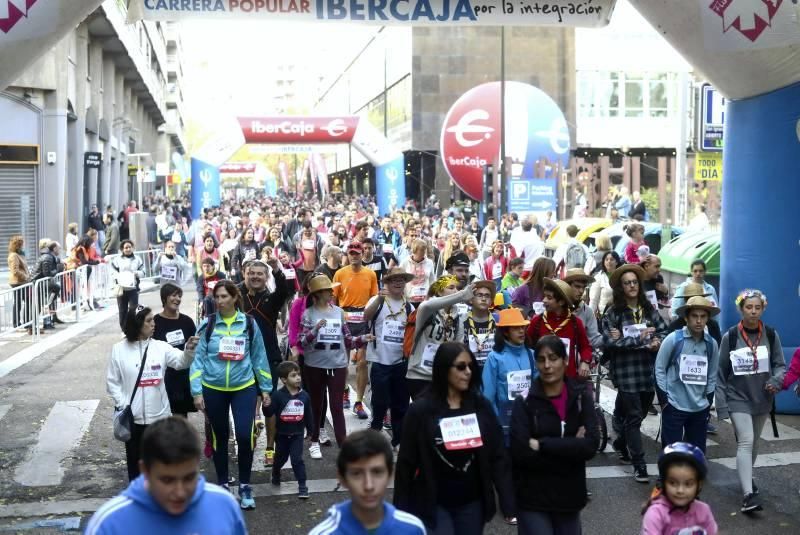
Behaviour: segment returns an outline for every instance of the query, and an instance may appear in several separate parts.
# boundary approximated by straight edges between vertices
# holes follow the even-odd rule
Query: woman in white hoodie
[[[195,335],[186,342],[185,351],[181,351],[166,342],[151,339],[155,326],[154,318],[151,308],[141,307],[128,314],[123,329],[126,338],[113,346],[107,372],[107,391],[113,399],[115,411],[120,411],[130,403],[134,419],[130,440],[125,443],[128,476],[131,481],[139,475],[140,442],[144,431],[148,425],[172,415],[164,381],[166,367],[178,370],[188,368],[192,362],[198,339]]]
[[[111,260],[110,265],[115,284],[115,294],[117,299],[120,327],[124,330],[128,313],[131,309],[135,309],[138,305],[140,279],[144,276],[144,267],[141,259],[134,254],[134,245],[132,241],[126,239],[121,242],[121,255],[115,257]]]

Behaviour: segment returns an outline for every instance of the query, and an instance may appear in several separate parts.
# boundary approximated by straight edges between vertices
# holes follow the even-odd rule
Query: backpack
[[[587,259],[586,251],[583,246],[577,243],[573,243],[568,246],[564,258],[564,263],[567,269],[580,268],[582,269],[585,266]]]
[[[382,300],[369,326],[370,331],[373,336],[375,335],[375,324],[377,319],[385,304],[385,300]],[[412,315],[416,316],[416,312],[413,308],[411,304],[404,300],[405,311],[407,319],[407,327],[410,323]],[[375,349],[377,346],[377,339],[372,342]],[[405,339],[404,337],[403,351],[405,357]]]
[[[254,336],[255,329],[254,326],[254,320],[249,314],[244,314],[246,319],[246,329],[248,341],[252,347]],[[204,335],[207,346],[210,341],[213,333],[213,328],[209,328],[211,322],[207,322],[204,327],[200,327],[204,330]]]
[[[424,324],[417,335],[416,330],[416,322],[417,310],[413,310],[408,317],[405,332],[404,330],[403,351],[403,357],[407,359],[411,356],[422,333],[426,327],[432,323],[433,315],[428,319],[425,325]]]

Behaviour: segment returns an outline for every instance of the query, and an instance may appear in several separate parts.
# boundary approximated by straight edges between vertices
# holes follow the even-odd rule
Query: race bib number
[[[135,274],[128,271],[118,272],[117,279],[118,285],[123,288],[131,289],[136,287],[136,283]]]
[[[457,303],[454,308],[459,315],[464,315],[469,311],[469,307],[470,306],[465,303]]]
[[[346,321],[349,323],[364,323],[364,311],[362,310],[360,311],[350,311],[346,312]]]
[[[569,360],[570,354],[571,340],[568,338],[560,338],[565,347],[567,357],[568,357]]]
[[[245,340],[241,338],[237,338],[228,336],[224,336],[219,343],[219,357],[221,360],[232,361],[240,361],[244,359],[245,351]]]
[[[498,279],[502,277],[502,266],[499,262],[495,262],[492,267],[492,279]]]
[[[623,327],[623,337],[628,337],[637,338],[641,337],[641,335],[647,328],[646,324],[640,323],[641,324],[625,325]]]
[[[751,375],[761,373],[770,373],[769,356],[766,346],[758,346],[755,358],[750,348],[744,348],[738,349],[730,353],[730,357],[733,373],[736,375]]]
[[[427,371],[432,372],[432,369],[435,355],[438,350],[440,344],[433,343],[429,343],[424,347],[421,363],[421,367]]]
[[[544,302],[535,302],[533,303],[532,304],[532,309],[534,313],[534,314],[539,315],[543,314],[545,311],[545,307],[543,303]]]
[[[342,326],[340,321],[334,321],[328,320],[325,326],[320,329],[318,340],[322,343],[340,343],[342,334]]]
[[[256,251],[252,249],[248,249],[245,254],[245,256],[244,260],[246,261],[250,261],[255,259],[256,257]]]
[[[293,268],[284,268],[282,271],[284,275],[287,280],[295,280],[296,278],[296,270]]]
[[[466,415],[447,418],[442,419],[439,424],[445,449],[450,450],[456,450],[471,449],[483,446],[483,444],[477,417],[475,413],[471,413]]]
[[[419,302],[424,301],[427,296],[428,287],[421,286],[419,287],[412,287],[410,296],[411,300],[415,302]]]
[[[646,292],[645,293],[647,299],[656,310],[658,310],[658,302],[655,290],[651,290]]]
[[[177,244],[178,242],[179,244],[182,240],[181,235],[179,232],[175,232],[172,234],[171,241],[172,241]]]
[[[178,271],[177,266],[161,266],[161,278],[164,279],[173,281],[177,280],[177,273]]]
[[[468,338],[470,350],[471,350],[480,364],[482,365],[488,357],[488,355],[494,344],[494,338],[493,333],[488,333],[484,334],[470,334]]]
[[[300,400],[290,400],[286,406],[285,406],[280,415],[280,420],[284,422],[299,422],[303,420],[304,414],[304,403]]]
[[[526,396],[530,388],[532,374],[530,369],[525,370],[515,371],[508,372],[507,376],[508,392],[508,399],[512,401],[519,395]]]
[[[304,240],[301,242],[301,246],[303,250],[315,250],[315,242],[312,240]]]
[[[393,248],[392,244],[383,244],[382,247],[382,252],[385,254],[392,254],[393,252]]]
[[[402,322],[394,321],[387,321],[383,323],[382,339],[382,343],[397,346],[402,346],[404,339],[404,334],[405,326]]]
[[[169,332],[166,333],[166,341],[171,345],[176,347],[182,345],[185,341],[184,332],[181,329]]]
[[[680,354],[679,378],[684,384],[691,385],[700,385],[704,386],[707,384],[708,368],[708,358],[704,356]]]
[[[214,289],[219,281],[215,280],[211,280],[213,281],[209,281],[206,283],[209,290],[209,291],[213,292]]]
[[[152,364],[143,371],[139,383],[139,387],[152,387],[160,385],[163,379],[163,370],[161,364]]]

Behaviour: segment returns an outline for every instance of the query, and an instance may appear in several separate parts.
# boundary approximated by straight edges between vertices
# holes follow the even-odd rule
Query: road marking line
[[[641,427],[641,433],[655,441],[660,442],[659,429],[660,431],[660,414],[656,416],[648,414],[643,421]],[[600,405],[606,413],[613,415],[617,392],[616,390],[605,385],[601,385]],[[716,446],[720,445],[714,441],[707,438],[706,446]],[[609,434],[611,435],[611,429],[609,426]],[[659,439],[655,439],[658,435]]]
[[[0,363],[0,378],[4,377],[16,369],[26,364],[50,350],[55,348],[72,338],[86,331],[117,314],[116,310],[109,309],[92,313],[87,319],[75,324],[64,330],[53,334],[49,336],[44,340],[22,350]]]
[[[77,401],[60,401],[55,403],[41,428],[34,448],[29,452],[27,460],[16,469],[14,478],[18,483],[28,486],[47,486],[60,484],[63,479],[65,470],[63,462],[71,450],[78,446],[79,442],[88,429],[94,414],[99,404],[99,400],[79,400]]]
[[[2,420],[4,416],[8,413],[12,407],[11,403],[6,405],[0,405],[0,420]]]
[[[780,437],[774,437],[771,424],[767,422],[762,431],[761,436],[762,439],[768,441],[776,441],[787,440],[800,439],[800,431],[785,425],[777,421],[777,426]]]
[[[781,466],[796,464],[800,463],[800,452],[785,452],[781,453],[758,454],[754,468]],[[711,462],[719,464],[731,469],[736,469],[736,456],[727,458],[711,459]]]

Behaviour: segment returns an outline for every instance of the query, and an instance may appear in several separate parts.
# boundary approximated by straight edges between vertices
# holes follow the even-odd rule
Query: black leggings
[[[138,305],[139,291],[134,289],[135,290],[124,290],[122,295],[118,296],[117,299],[120,328],[124,329],[125,324],[127,317],[128,311],[134,311]]]
[[[132,481],[140,475],[139,465],[138,463],[141,457],[141,443],[143,434],[147,426],[134,423],[131,430],[131,437],[129,441],[125,442],[126,461],[128,473],[129,481]]]

